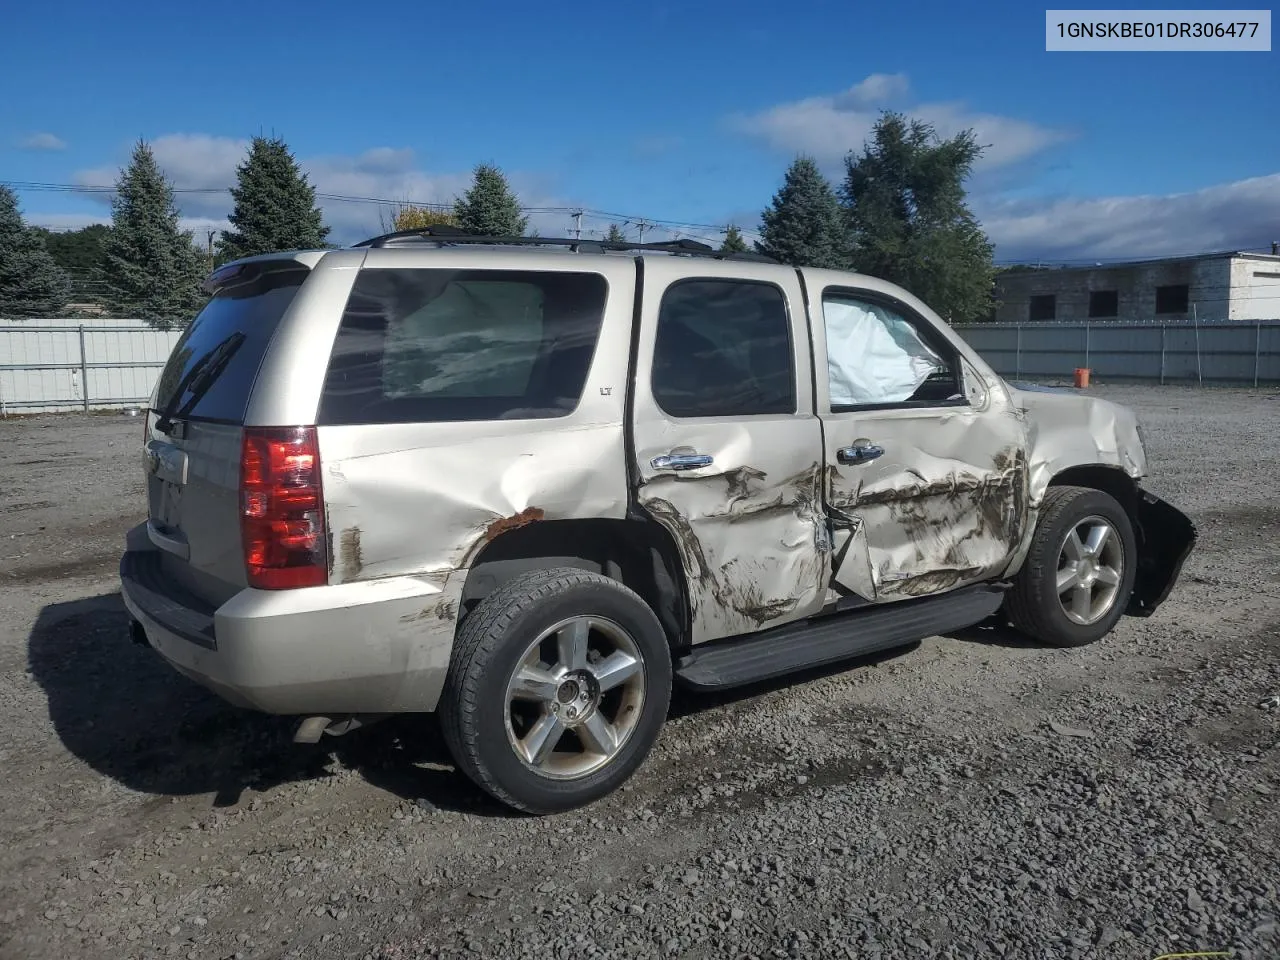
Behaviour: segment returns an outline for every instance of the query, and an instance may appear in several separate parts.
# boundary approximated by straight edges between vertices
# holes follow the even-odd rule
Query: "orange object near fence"
[[[1087,388],[1090,384],[1090,368],[1076,368],[1074,372],[1074,384],[1076,388]]]

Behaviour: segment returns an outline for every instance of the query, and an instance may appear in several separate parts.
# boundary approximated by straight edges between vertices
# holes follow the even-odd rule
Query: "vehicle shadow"
[[[1016,630],[1003,619],[997,616],[971,626],[942,634],[942,636],[959,641],[1015,649],[1048,649],[1050,645],[1038,641]]]
[[[331,777],[341,767],[356,770],[371,784],[423,806],[497,815],[507,812],[455,770],[432,716],[392,718],[342,737],[324,737],[318,744],[294,744],[292,738],[298,718],[270,716],[234,707],[173,670],[153,651],[129,638],[128,616],[118,592],[45,606],[28,636],[28,668],[47,697],[50,719],[65,748],[97,771],[136,791],[165,796],[214,794],[214,806],[235,805],[246,790],[265,791],[282,784]]]
[[[356,771],[370,784],[421,807],[455,810],[486,816],[515,816],[455,770],[434,716],[414,715],[390,718],[342,737],[324,737],[318,744],[295,744],[292,739],[298,718],[265,715],[231,706],[169,667],[154,651],[130,641],[126,611],[118,592],[44,606],[28,638],[28,667],[47,697],[50,719],[65,748],[97,771],[136,791],[165,796],[212,795],[214,806],[234,806],[246,791],[262,792],[286,783],[329,778],[342,768]],[[685,717],[847,671],[872,667],[918,648],[913,644],[730,690],[701,693],[675,686],[669,716]],[[1031,643],[1013,632],[983,625],[953,634],[958,639],[1023,647]]]

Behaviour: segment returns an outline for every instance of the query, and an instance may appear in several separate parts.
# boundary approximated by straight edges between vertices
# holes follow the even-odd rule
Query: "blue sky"
[[[52,1],[9,7],[0,41],[8,93],[0,102],[0,180],[92,185],[110,183],[136,137],[149,139],[178,187],[217,188],[230,183],[246,138],[263,131],[280,134],[324,193],[441,202],[462,189],[475,162],[497,161],[532,207],[572,205],[687,223],[753,225],[795,152],[813,153],[834,179],[881,109],[894,108],[929,119],[945,134],[971,126],[990,147],[971,184],[972,202],[1004,258],[1127,257],[1262,245],[1280,236],[1280,53],[1046,53],[1043,6],[995,2],[969,9],[950,3],[514,3],[223,3],[213,6]],[[22,191],[19,198],[30,221],[69,227],[106,214],[103,198],[65,192]],[[332,201],[325,213],[342,240],[378,231],[378,206]],[[225,194],[181,194],[181,208],[191,227],[217,226],[229,206]],[[534,217],[544,235],[564,231],[568,217],[551,212]],[[587,229],[605,229],[608,221],[588,218]]]

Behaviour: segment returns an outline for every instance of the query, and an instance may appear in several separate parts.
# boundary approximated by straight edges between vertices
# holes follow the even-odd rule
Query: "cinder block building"
[[[996,279],[996,321],[1012,323],[1061,322],[1175,322],[1194,319],[1204,321],[1280,319],[1280,254],[1274,253],[1229,252],[1188,257],[1071,268],[1017,269],[1001,272]]]

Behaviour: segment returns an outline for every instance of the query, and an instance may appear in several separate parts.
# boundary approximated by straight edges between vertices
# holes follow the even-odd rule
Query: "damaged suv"
[[[790,267],[685,241],[650,245],[481,238],[440,229],[383,236],[348,249],[269,255],[227,264],[209,278],[210,300],[176,344],[144,417],[149,519],[130,532],[120,576],[135,635],[186,675],[240,706],[301,717],[296,739],[311,742],[389,713],[436,712],[457,766],[500,801],[539,814],[578,806],[614,790],[641,765],[663,726],[673,681],[701,690],[736,686],[917,641],[998,616],[1046,645],[1076,646],[1102,639],[1123,615],[1149,616],[1168,595],[1197,536],[1188,518],[1139,486],[1147,465],[1137,420],[1127,409],[1080,394],[1018,389],[1002,380],[922,302],[895,285],[852,273]]]

